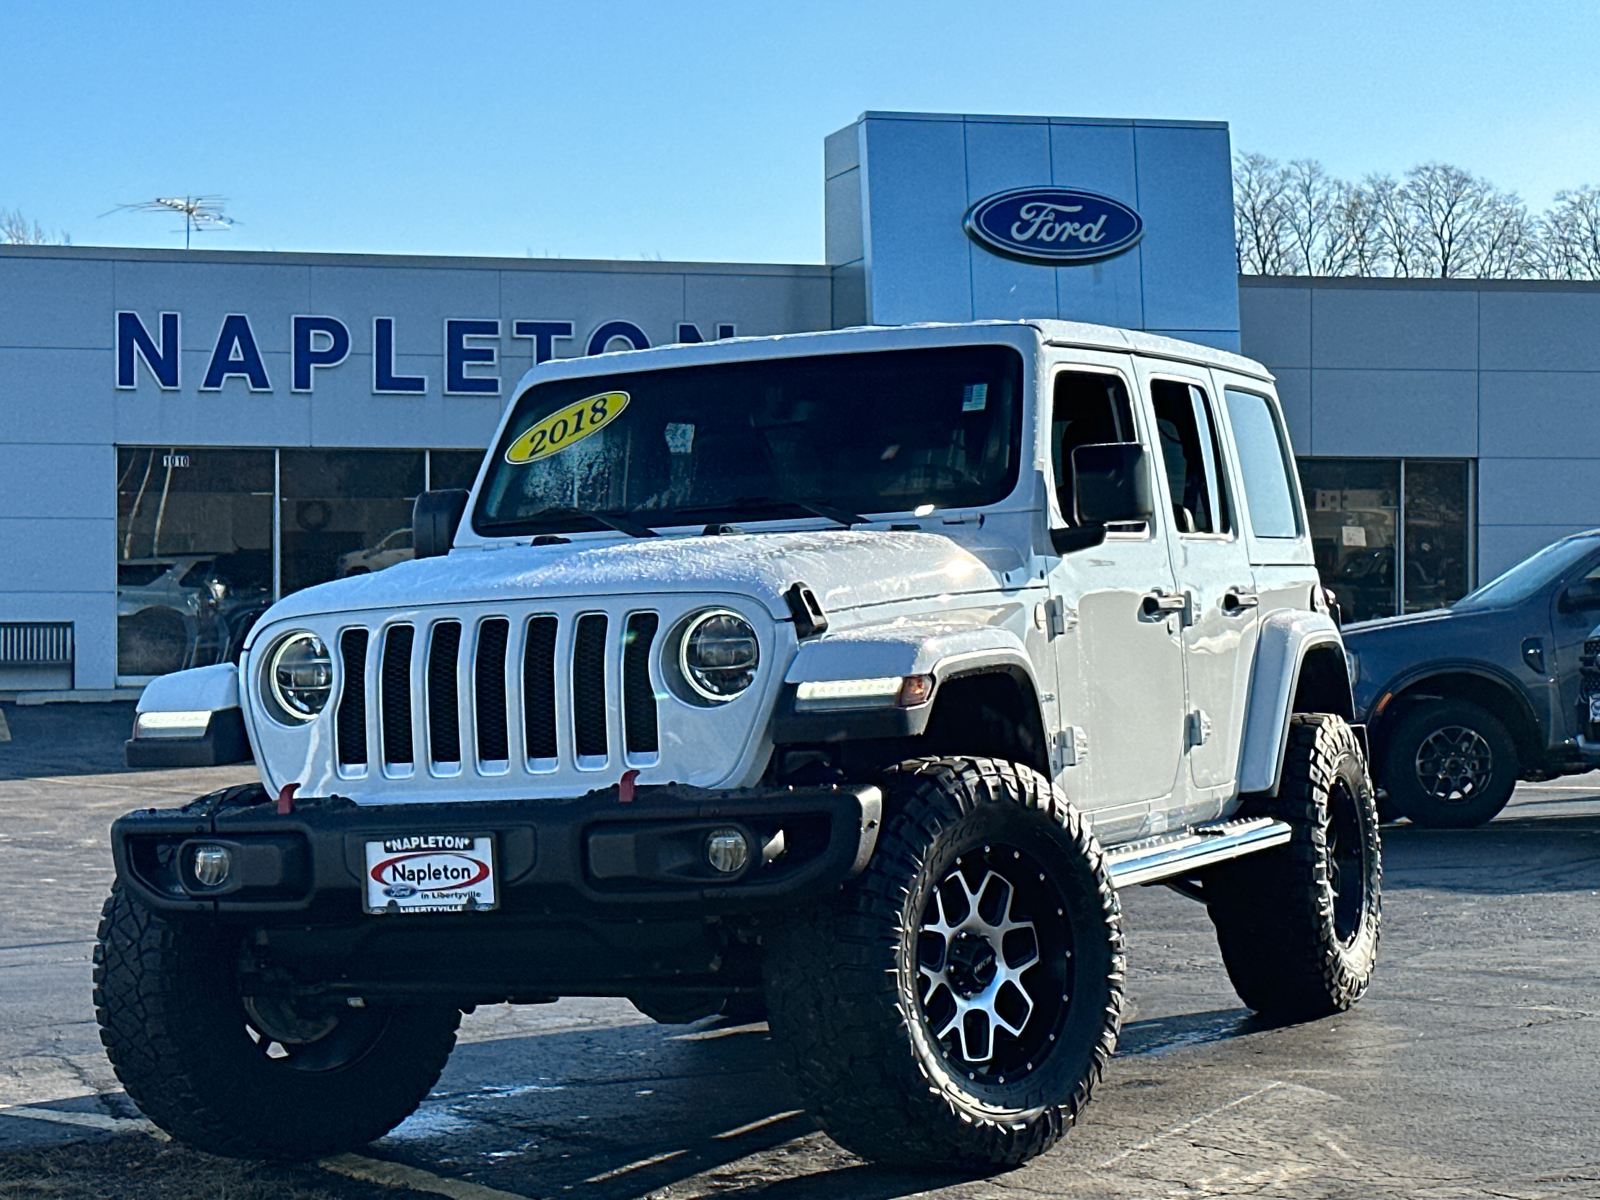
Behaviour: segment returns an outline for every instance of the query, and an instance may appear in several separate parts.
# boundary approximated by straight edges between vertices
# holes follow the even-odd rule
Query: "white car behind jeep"
[[[1073,1124],[1115,1047],[1123,1008],[1124,954],[1117,889],[1160,882],[1207,904],[1231,979],[1247,1006],[1289,1020],[1345,1010],[1368,988],[1379,936],[1378,824],[1339,633],[1324,601],[1271,377],[1255,362],[1207,348],[1118,329],[1041,321],[848,330],[549,361],[522,379],[471,492],[428,492],[416,503],[415,561],[291,594],[257,623],[240,663],[163,677],[145,691],[130,748],[145,762],[220,759],[242,725],[263,782],[120,818],[113,831],[117,878],[100,930],[95,995],[105,1045],[131,1097],[165,1130],[220,1154],[306,1158],[363,1145],[407,1117],[440,1075],[464,1008],[580,995],[623,996],[660,1021],[761,1014],[811,1109],[839,1144],[874,1160],[991,1169],[1041,1154]]]

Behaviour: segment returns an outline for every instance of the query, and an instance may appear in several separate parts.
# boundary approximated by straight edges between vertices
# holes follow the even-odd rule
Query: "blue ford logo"
[[[1073,263],[1105,258],[1125,251],[1139,240],[1144,226],[1138,213],[1121,202],[1095,193],[1056,187],[1029,187],[998,193],[978,201],[965,214],[964,225],[971,238],[1005,256],[1046,263]]]

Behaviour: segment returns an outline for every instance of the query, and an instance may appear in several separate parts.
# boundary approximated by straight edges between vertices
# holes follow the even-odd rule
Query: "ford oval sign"
[[[1101,259],[1126,251],[1141,238],[1143,223],[1137,212],[1119,201],[1095,193],[1056,187],[1032,187],[1005,191],[981,199],[967,211],[963,223],[970,237],[1001,255],[1042,263],[1065,264]]]

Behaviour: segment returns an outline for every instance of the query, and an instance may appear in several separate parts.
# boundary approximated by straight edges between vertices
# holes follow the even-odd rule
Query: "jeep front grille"
[[[342,766],[365,765],[367,761],[365,673],[369,631],[363,628],[345,630],[340,641],[345,679],[362,681],[362,686],[344,688],[337,713],[338,760]]]
[[[526,772],[544,774],[567,768],[589,771],[652,762],[658,753],[657,700],[648,665],[661,622],[656,612],[633,612],[619,622],[602,613],[582,613],[573,617],[538,614],[523,618],[491,616],[464,622],[453,617],[429,622],[388,624],[380,629],[346,628],[338,639],[344,682],[334,720],[340,773],[360,777],[374,761],[390,776],[412,776],[419,752],[433,775],[452,776],[469,764],[485,775],[506,774],[519,752]],[[612,714],[621,714],[623,754],[616,756],[610,732]],[[377,670],[368,669],[372,646],[377,646]]]

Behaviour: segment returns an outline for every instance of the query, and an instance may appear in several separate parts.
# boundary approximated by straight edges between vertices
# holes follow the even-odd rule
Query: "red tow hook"
[[[300,785],[292,782],[284,785],[277,798],[276,805],[277,815],[291,815],[294,810],[294,796]]]
[[[635,781],[640,772],[636,769],[630,769],[622,775],[618,785],[618,799],[620,803],[630,803],[634,800],[635,786]]]

